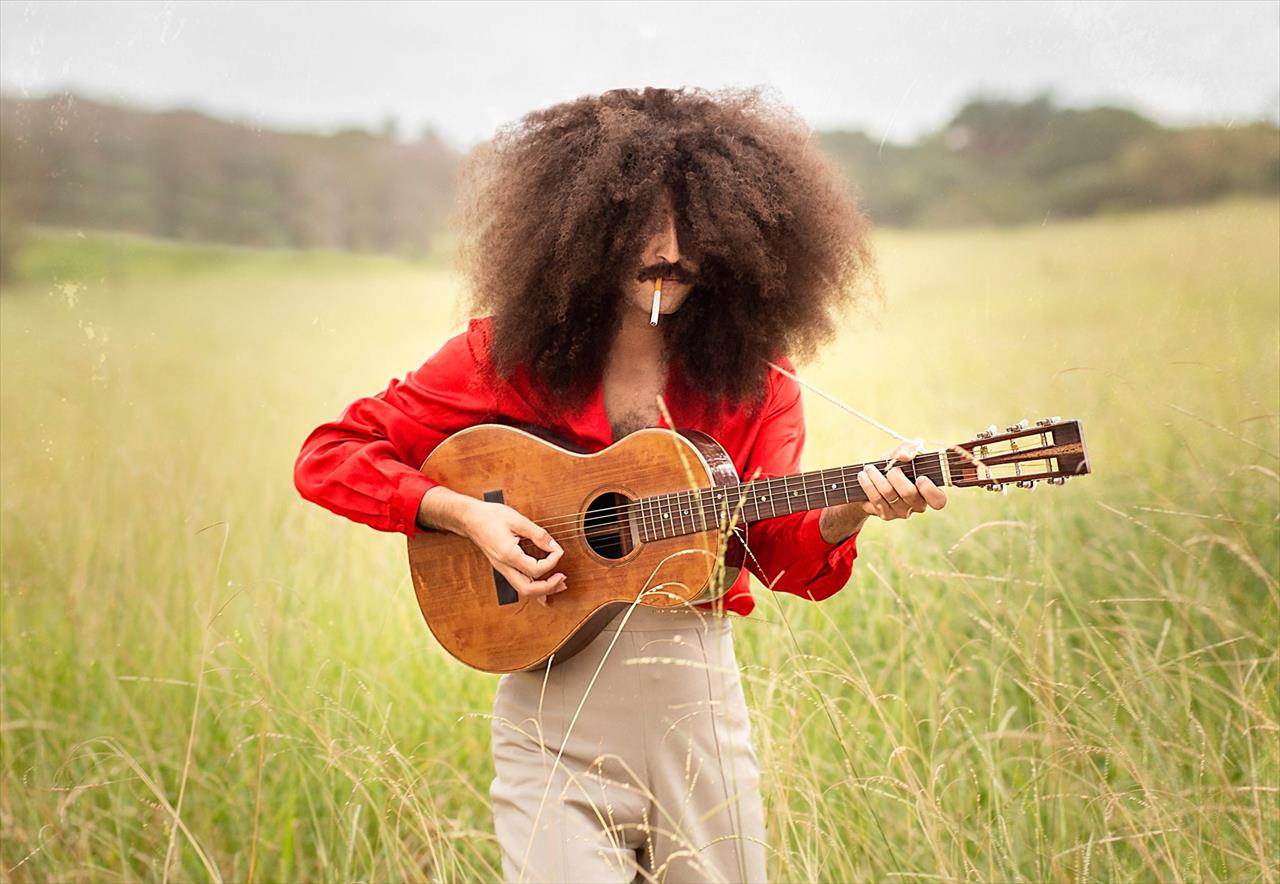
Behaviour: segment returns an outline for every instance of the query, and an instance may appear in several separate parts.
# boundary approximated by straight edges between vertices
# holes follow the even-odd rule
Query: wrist
[[[842,505],[827,507],[822,512],[819,522],[819,530],[824,541],[830,544],[842,543],[850,537],[860,531],[868,516],[859,505],[852,503]]]
[[[426,491],[420,503],[417,519],[419,525],[427,529],[446,530],[464,536],[469,536],[475,511],[482,502],[465,495],[460,494],[440,485],[436,485]]]

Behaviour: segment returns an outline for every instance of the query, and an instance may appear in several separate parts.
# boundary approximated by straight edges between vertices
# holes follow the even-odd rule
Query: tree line
[[[413,139],[398,138],[392,125],[380,132],[349,130],[328,135],[264,130],[189,110],[145,111],[63,94],[33,100],[0,95],[0,273],[24,223],[127,231],[178,240],[197,240],[256,246],[422,253],[447,221],[462,156],[428,131]],[[1237,193],[1280,195],[1280,130],[1272,123],[1168,128],[1123,107],[1063,108],[1047,94],[1023,102],[979,97],[968,102],[943,126],[908,145],[889,143],[857,130],[817,132],[816,140],[838,163],[874,223],[893,226],[1008,224],[1197,202]]]
[[[1079,109],[1058,107],[1049,94],[1021,102],[984,98],[967,102],[945,126],[907,146],[884,143],[861,132],[820,132],[819,141],[839,162],[875,223],[897,226],[926,226],[1021,223],[1202,202],[1233,194],[1280,195],[1280,128],[1266,120],[1231,126],[1165,127],[1129,109],[1110,107]]]

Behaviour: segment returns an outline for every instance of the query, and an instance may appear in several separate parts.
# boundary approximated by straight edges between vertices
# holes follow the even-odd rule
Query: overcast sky
[[[0,88],[23,96],[63,90],[151,107],[188,106],[270,127],[330,130],[346,125],[378,126],[391,114],[408,134],[430,125],[459,148],[489,137],[498,125],[553,102],[621,86],[766,85],[817,128],[856,127],[902,143],[943,123],[965,99],[979,92],[1023,99],[1049,88],[1066,104],[1122,103],[1168,122],[1280,119],[1280,2],[889,3],[595,3],[169,2],[137,3],[6,0],[0,4]]]

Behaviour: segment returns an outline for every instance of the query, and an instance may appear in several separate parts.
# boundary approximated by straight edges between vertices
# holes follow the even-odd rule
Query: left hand
[[[914,483],[906,477],[902,469],[896,466],[884,474],[873,464],[867,464],[858,475],[858,481],[869,499],[859,505],[867,516],[876,516],[886,521],[909,518],[913,513],[923,513],[928,507],[940,511],[946,504],[946,494],[926,476],[920,476]],[[898,461],[909,461],[921,450],[916,443],[906,442],[895,449],[889,457]]]

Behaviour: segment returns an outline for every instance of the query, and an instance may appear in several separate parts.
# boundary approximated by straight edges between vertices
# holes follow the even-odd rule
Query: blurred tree
[[[7,212],[43,224],[124,230],[175,239],[220,241],[247,245],[361,249],[423,253],[429,246],[430,232],[443,223],[452,202],[452,183],[461,156],[428,134],[410,143],[397,142],[393,118],[382,135],[348,129],[331,136],[273,132],[221,121],[190,109],[155,113],[117,107],[68,96],[28,101],[0,96],[0,127],[8,141],[3,184],[22,187],[25,197]]]
[[[372,250],[422,254],[447,218],[461,157],[428,126],[415,139],[401,140],[399,121],[389,114],[379,133],[350,128],[328,135],[268,131],[218,120],[196,111],[147,112],[59,95],[30,101],[0,95],[1,207],[9,244],[16,221],[123,230],[177,239],[222,241],[247,245]],[[968,101],[943,127],[904,146],[856,132],[818,132],[816,139],[848,176],[850,187],[875,222],[887,225],[1005,224],[1216,198],[1228,193],[1280,194],[1280,131],[1269,121],[1244,126],[1168,129],[1124,108],[1061,109],[1047,92],[1022,102],[981,96]]]

